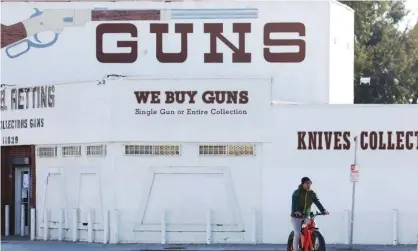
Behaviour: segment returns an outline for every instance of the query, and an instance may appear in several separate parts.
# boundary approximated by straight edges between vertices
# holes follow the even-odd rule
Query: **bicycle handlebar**
[[[304,218],[308,216],[311,216],[309,217],[313,218],[319,215],[329,215],[325,213],[316,212],[316,213],[311,212],[310,214],[302,214],[301,216],[297,216],[295,215],[292,217],[299,218]]]
[[[318,212],[314,213],[309,214],[311,215],[317,216],[320,215],[329,215],[327,213],[323,213]],[[302,215],[308,216],[308,214],[304,214]]]

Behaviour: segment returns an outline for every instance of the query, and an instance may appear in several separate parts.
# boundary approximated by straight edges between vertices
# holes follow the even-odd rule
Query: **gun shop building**
[[[354,53],[354,12],[336,1],[295,1],[245,2],[231,1],[226,4],[211,2],[128,2],[55,2],[2,2],[1,149],[1,182],[2,234],[29,235],[33,231],[35,239],[105,242],[164,243],[286,243],[290,230],[290,198],[303,176],[309,176],[320,199],[331,215],[317,220],[328,243],[346,243],[348,239],[352,182],[356,182],[356,197],[354,243],[405,244],[415,241],[418,199],[410,184],[418,174],[418,107],[410,105],[353,105]]]

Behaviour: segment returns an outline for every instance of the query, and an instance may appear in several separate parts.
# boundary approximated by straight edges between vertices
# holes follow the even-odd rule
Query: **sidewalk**
[[[76,250],[83,251],[135,251],[158,250],[172,251],[173,250],[198,250],[207,251],[211,250],[216,251],[286,251],[286,245],[260,244],[255,245],[247,244],[231,244],[225,245],[221,244],[205,245],[179,245],[175,244],[171,245],[151,244],[113,244],[85,243],[79,242],[75,243],[71,242],[43,241],[32,241],[13,239],[9,239],[5,240],[2,240],[1,249],[3,251],[78,251]],[[381,245],[354,245],[352,251],[417,251],[416,245],[385,246]],[[350,250],[347,245],[327,245],[327,251],[345,251]]]

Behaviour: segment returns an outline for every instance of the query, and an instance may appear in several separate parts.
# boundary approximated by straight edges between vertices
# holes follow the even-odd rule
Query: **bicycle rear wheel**
[[[294,231],[293,231],[289,234],[287,246],[287,251],[294,251],[293,248],[293,247]],[[299,239],[299,249],[300,249],[301,244]],[[298,251],[299,251],[299,250],[295,250]]]

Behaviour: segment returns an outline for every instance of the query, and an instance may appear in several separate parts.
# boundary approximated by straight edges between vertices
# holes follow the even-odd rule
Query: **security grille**
[[[226,155],[227,151],[227,146],[225,145],[202,145],[200,146],[199,147],[199,155]]]
[[[61,153],[63,157],[72,157],[81,156],[81,146],[63,146],[61,149]]]
[[[86,155],[89,156],[106,156],[107,154],[107,152],[106,145],[88,145],[90,146],[86,146]]]
[[[247,156],[251,155],[255,155],[255,145],[228,145],[227,150],[228,155],[237,156],[243,156],[243,155]]]
[[[40,147],[37,149],[37,153],[38,157],[43,158],[48,158],[57,157],[58,147],[54,146],[50,146],[52,147]]]
[[[255,154],[255,145],[250,144],[242,145],[238,145],[240,144],[236,145],[200,145],[199,148],[199,155],[212,156],[254,156]]]
[[[180,146],[178,145],[125,145],[125,155],[156,155],[171,156],[180,155]]]

